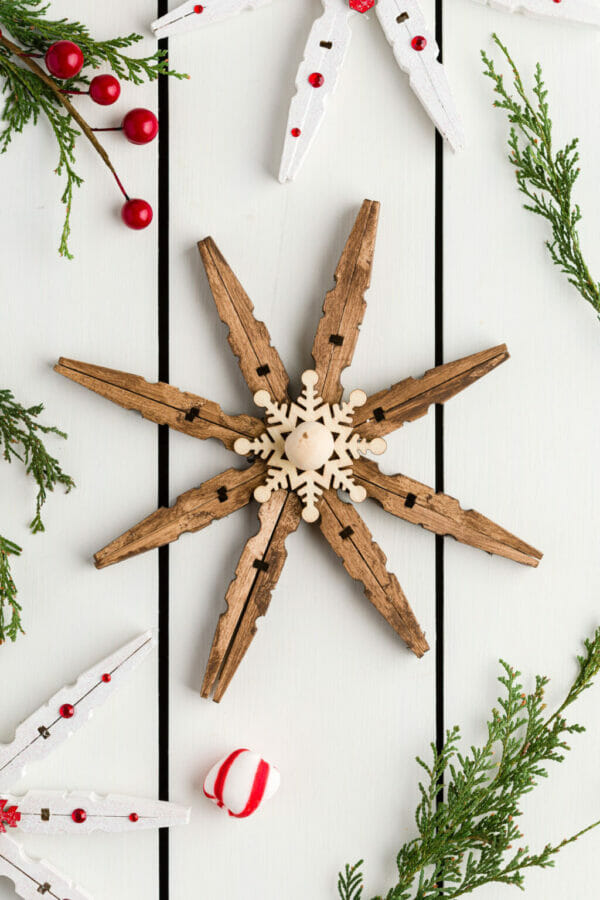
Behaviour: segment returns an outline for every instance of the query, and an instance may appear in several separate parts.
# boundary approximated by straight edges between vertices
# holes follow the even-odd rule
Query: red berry
[[[421,36],[415,36],[412,40],[411,44],[412,48],[418,51],[422,51],[427,46],[427,41],[425,37]]]
[[[90,84],[89,94],[92,100],[100,105],[110,105],[116,102],[120,96],[121,90],[120,82],[113,75],[107,74],[103,74],[93,78]]]
[[[301,134],[301,129],[297,127],[295,127],[291,129],[291,135],[296,138],[300,136]]]
[[[153,214],[152,208],[148,202],[142,199],[130,199],[122,207],[121,215],[124,223],[130,228],[137,230],[145,229],[152,222]]]
[[[129,819],[132,823],[136,823],[139,819],[139,815],[134,812],[129,815]]]
[[[106,683],[110,683],[111,681],[111,675],[112,674],[106,673],[102,675],[102,682]]]
[[[68,704],[63,704],[60,708],[59,713],[62,718],[68,719],[73,717],[75,711],[73,705],[66,703]]]
[[[350,8],[362,14],[370,10],[374,6],[375,0],[350,0]]]
[[[204,7],[202,5],[198,4],[194,6],[194,13],[196,14],[200,14],[204,11]]]
[[[320,73],[314,72],[309,76],[308,80],[312,87],[317,88],[321,87],[324,83],[324,76]]]
[[[87,814],[85,810],[81,808],[76,808],[72,813],[71,817],[73,821],[77,824],[81,824],[85,822],[87,817]]]
[[[142,108],[136,108],[129,111],[124,118],[122,125],[125,136],[131,142],[137,145],[147,144],[154,139],[158,133],[159,127],[157,118],[150,110]]]
[[[69,79],[75,77],[82,69],[84,62],[84,56],[79,46],[72,41],[62,40],[51,45],[48,50],[45,57],[46,66],[51,74],[55,77],[61,79]]]

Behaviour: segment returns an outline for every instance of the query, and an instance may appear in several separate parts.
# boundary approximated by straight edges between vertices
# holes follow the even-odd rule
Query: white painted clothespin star
[[[540,18],[548,18],[560,21],[568,21],[579,24],[600,27],[600,3],[595,0],[476,0],[481,3],[505,12],[518,13]]]
[[[438,61],[439,51],[434,36],[428,28],[417,0],[354,0],[322,0],[324,12],[313,24],[296,79],[296,93],[291,103],[279,177],[280,182],[293,180],[307,155],[324,117],[327,100],[334,92],[350,41],[350,18],[356,14],[364,14],[373,9],[390,44],[399,67],[409,75],[410,85],[438,130],[455,151],[464,146],[463,128],[442,64]],[[183,32],[264,4],[269,0],[209,0],[204,5],[187,1],[170,13],[155,21],[151,26],[158,38]]]
[[[438,130],[455,151],[464,147],[464,135],[461,121],[453,99],[443,66],[438,60],[439,50],[434,37],[428,28],[417,0],[379,0],[375,6],[375,0],[323,0],[324,14],[313,23],[296,80],[297,92],[291,103],[279,178],[281,182],[293,180],[301,167],[324,117],[327,101],[334,92],[350,41],[350,17],[355,13],[364,14],[373,8],[401,69],[409,75],[410,85]]]
[[[24,832],[47,833],[88,833],[96,830],[111,832],[167,827],[188,822],[190,810],[173,804],[154,800],[145,800],[119,795],[101,796],[95,793],[71,793],[59,791],[31,791],[20,797],[6,792],[24,772],[29,763],[43,758],[85,724],[98,706],[102,704],[150,652],[155,644],[152,632],[147,632],[81,675],[75,684],[63,687],[50,701],[30,716],[17,728],[14,740],[9,744],[0,746],[0,876],[9,878],[14,884],[18,895],[26,900],[40,900],[40,895],[56,900],[89,900],[89,895],[74,885],[46,862],[30,859],[21,847],[8,833],[15,829]]]

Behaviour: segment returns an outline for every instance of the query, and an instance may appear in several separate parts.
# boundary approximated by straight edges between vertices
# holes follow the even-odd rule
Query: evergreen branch
[[[0,135],[0,153],[5,152],[14,133],[20,132],[30,119],[36,124],[41,113],[45,114],[55,136],[59,149],[59,161],[55,171],[57,175],[66,174],[66,185],[61,199],[66,207],[65,217],[59,250],[60,255],[72,258],[68,248],[68,239],[70,231],[70,217],[73,188],[81,185],[84,181],[74,170],[74,157],[75,141],[79,133],[73,126],[70,116],[61,114],[57,100],[45,90],[43,84],[35,73],[16,65],[12,59],[0,54],[0,75],[5,77],[4,92],[8,94],[2,118],[7,123]],[[28,97],[29,103],[22,102],[24,95]]]
[[[71,40],[79,45],[85,56],[86,64],[95,69],[106,62],[118,77],[138,85],[146,79],[152,81],[162,74],[187,79],[186,75],[169,70],[166,52],[162,50],[145,58],[134,58],[120,52],[143,40],[143,36],[136,33],[103,41],[93,39],[87,27],[79,22],[71,22],[66,19],[52,20],[44,18],[51,4],[38,0],[0,0],[0,21],[17,42],[29,50],[44,54],[51,44],[59,40]],[[72,80],[86,83],[87,79],[83,77]]]
[[[578,657],[579,670],[564,700],[550,717],[546,719],[544,695],[549,678],[537,676],[534,691],[526,694],[520,681],[520,673],[501,660],[502,673],[499,679],[504,691],[487,724],[487,739],[481,747],[472,746],[467,754],[459,750],[460,731],[457,727],[447,732],[445,744],[439,751],[431,744],[432,762],[417,761],[428,777],[419,786],[421,798],[415,816],[419,836],[404,844],[397,855],[398,883],[385,894],[385,900],[455,900],[486,884],[499,883],[523,888],[525,870],[554,867],[556,855],[565,847],[599,825],[599,820],[555,845],[549,843],[539,852],[531,854],[517,823],[523,798],[537,787],[540,779],[547,777],[546,762],[562,762],[568,749],[567,736],[585,731],[582,725],[568,724],[563,714],[592,684],[600,669],[600,631],[599,627],[591,638],[585,641],[585,653]],[[360,900],[363,888],[360,862],[339,874],[338,891],[341,900]],[[436,803],[442,777],[447,785],[445,800]]]
[[[510,150],[509,161],[513,165],[519,190],[527,199],[524,208],[546,219],[551,225],[552,239],[546,243],[551,259],[586,301],[600,314],[600,286],[592,277],[582,254],[577,226],[582,217],[579,205],[572,200],[573,188],[580,172],[579,166],[578,139],[573,139],[562,149],[554,152],[552,141],[552,122],[549,116],[548,95],[543,78],[540,63],[536,65],[532,92],[535,99],[529,99],[520,74],[506,46],[493,33],[493,40],[511,68],[517,99],[506,88],[502,74],[496,71],[494,62],[482,49],[481,56],[485,67],[483,74],[494,82],[495,107],[506,110],[511,127],[508,145]]]
[[[17,590],[13,580],[10,567],[9,556],[20,556],[21,548],[11,541],[0,535],[0,645],[7,639],[15,641],[19,632],[22,632],[20,612],[21,614],[21,607],[17,601]],[[10,613],[10,620],[6,617]]]
[[[45,407],[41,404],[27,408],[16,402],[10,390],[0,390],[0,450],[4,459],[9,463],[16,459],[22,463],[37,485],[37,491],[35,515],[29,526],[34,534],[45,530],[41,517],[41,510],[47,498],[47,493],[53,491],[57,484],[62,485],[67,493],[75,486],[72,478],[63,471],[57,459],[49,454],[40,436],[54,434],[66,440],[67,435],[54,426],[44,425],[36,420]]]
[[[339,872],[338,883],[338,893],[341,900],[361,900],[363,887],[363,877],[360,871],[363,861],[361,860],[353,866],[346,865],[344,873]]]
[[[74,170],[76,140],[83,133],[110,171],[125,198],[129,198],[106,151],[87,122],[70,100],[67,91],[76,91],[90,82],[84,72],[69,81],[59,82],[48,75],[30,54],[43,54],[57,40],[70,40],[78,44],[84,55],[86,66],[96,68],[105,63],[122,79],[137,84],[166,75],[182,78],[189,77],[170,70],[164,50],[143,58],[133,58],[121,51],[142,40],[142,35],[134,34],[99,42],[92,38],[86,26],[65,19],[51,20],[44,18],[49,6],[40,0],[0,0],[0,23],[15,40],[0,31],[0,76],[5,102],[1,118],[4,126],[0,134],[0,153],[5,153],[14,136],[21,133],[28,122],[38,123],[40,116],[44,116],[48,121],[59,147],[59,161],[56,173],[67,178],[62,198],[66,208],[59,253],[72,259],[68,247],[71,207],[74,188],[81,186],[83,180]]]
[[[83,180],[75,175],[70,164],[74,162],[75,140],[80,134],[71,123],[69,117],[76,122],[113,175],[119,186],[120,181],[110,158],[90,127],[55,81],[47,75],[34,59],[21,55],[21,48],[4,36],[0,34],[0,44],[16,56],[20,56],[36,78],[47,90],[43,90],[30,79],[25,81],[33,95],[37,94],[40,108],[45,112],[59,144],[60,152],[59,165],[56,171],[59,175],[64,168],[67,172],[68,182],[62,201],[67,204],[67,211],[63,240],[65,244],[65,230],[68,236],[69,230],[70,200],[74,182],[79,186]],[[56,102],[66,109],[68,116],[59,114],[55,106]],[[63,255],[62,244],[59,252]]]

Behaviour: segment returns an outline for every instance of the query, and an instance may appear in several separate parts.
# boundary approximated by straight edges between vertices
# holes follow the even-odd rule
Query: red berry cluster
[[[74,42],[67,40],[60,40],[49,47],[45,59],[47,69],[56,79],[67,80],[76,77],[82,70],[84,63],[84,56],[80,47]],[[120,126],[91,130],[96,131],[121,130],[127,139],[135,145],[143,145],[153,141],[159,130],[158,120],[152,111],[142,108],[134,108],[125,115]],[[92,78],[88,92],[74,91],[64,91],[71,94],[88,93],[93,102],[104,106],[111,105],[119,99],[121,92],[121,87],[117,78],[109,74],[103,74]],[[121,215],[124,222],[128,227],[137,230],[145,228],[151,223],[153,216],[152,208],[147,201],[137,198],[130,199],[117,178],[118,184],[127,200],[122,208]]]

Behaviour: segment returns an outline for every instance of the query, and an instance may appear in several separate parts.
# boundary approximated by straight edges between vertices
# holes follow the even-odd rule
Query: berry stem
[[[47,85],[67,111],[78,124],[107,167],[112,173],[123,195],[129,199],[120,180],[107,152],[95,136],[91,128],[59,87],[29,55],[23,53],[20,47],[7,38],[0,31],[0,43],[15,55],[23,59],[24,63]]]
[[[122,126],[115,126],[111,127],[95,128],[90,129],[94,132],[108,132],[121,131],[123,130]]]
[[[90,91],[70,90],[63,89],[62,88],[61,93],[65,95],[89,95]]]

